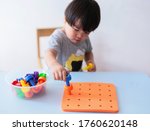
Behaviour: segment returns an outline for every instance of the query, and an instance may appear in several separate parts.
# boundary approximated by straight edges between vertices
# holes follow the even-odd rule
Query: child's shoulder
[[[58,36],[56,35],[60,36],[64,35],[64,33],[61,28],[59,28],[55,29],[55,31],[51,34],[53,35],[55,35]]]
[[[55,29],[56,30],[52,33],[51,37],[59,39],[61,38],[61,39],[65,37],[65,35],[62,29],[60,28],[59,28]]]
[[[66,37],[62,29],[60,28],[59,28],[55,29],[55,31],[50,35],[49,40],[50,41],[54,41],[59,43],[63,41],[66,41]]]

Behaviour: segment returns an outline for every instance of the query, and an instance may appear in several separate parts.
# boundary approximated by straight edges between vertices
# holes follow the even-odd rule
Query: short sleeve
[[[87,45],[87,49],[86,52],[91,52],[93,48],[92,47],[90,39],[88,38],[86,41]]]
[[[61,42],[60,39],[56,36],[52,34],[49,38],[48,41],[48,49],[53,49],[57,51],[57,53],[60,53],[61,49],[60,44],[61,46]]]

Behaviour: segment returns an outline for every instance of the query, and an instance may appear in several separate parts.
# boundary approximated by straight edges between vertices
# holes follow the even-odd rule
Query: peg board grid
[[[80,112],[118,112],[118,103],[116,91],[115,87],[113,84],[105,83],[95,83],[85,82],[82,82],[78,83],[71,83],[72,87],[73,85],[73,90],[70,92],[73,94],[69,95],[67,92],[67,90],[64,90],[64,93],[62,101],[62,109],[63,111]]]

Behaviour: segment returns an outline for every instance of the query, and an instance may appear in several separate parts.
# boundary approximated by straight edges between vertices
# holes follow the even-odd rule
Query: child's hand
[[[92,65],[90,69],[88,69],[88,72],[95,72],[96,70],[96,66],[94,62],[89,60],[87,63],[87,65],[91,64]]]
[[[66,76],[67,72],[65,68],[61,65],[58,63],[54,63],[52,68],[51,68],[53,75],[54,79],[57,80],[61,80],[65,81],[66,80]]]

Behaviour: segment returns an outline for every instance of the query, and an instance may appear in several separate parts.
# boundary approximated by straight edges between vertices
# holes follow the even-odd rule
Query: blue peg
[[[70,86],[71,75],[68,73],[66,77],[66,85],[69,86]]]
[[[32,86],[35,86],[35,83],[33,79],[33,75],[27,75],[25,78],[26,81],[30,83],[29,84]]]

